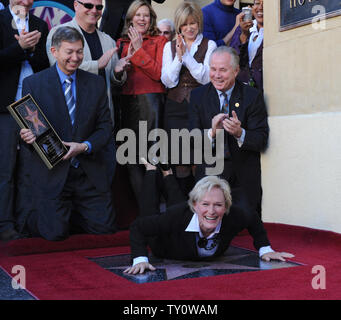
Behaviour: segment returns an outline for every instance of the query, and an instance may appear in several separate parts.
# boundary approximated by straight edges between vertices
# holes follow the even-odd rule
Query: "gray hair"
[[[158,27],[163,24],[164,24],[170,27],[172,33],[173,31],[173,34],[175,30],[174,23],[169,19],[163,19],[159,21],[158,20],[157,27]]]
[[[211,63],[211,61],[214,54],[222,54],[227,53],[230,55],[231,59],[231,66],[234,70],[235,69],[238,67],[239,67],[239,60],[240,62],[239,56],[237,52],[234,48],[226,46],[220,46],[218,47],[212,51],[209,61],[209,66]]]
[[[61,45],[61,43],[65,41],[68,42],[73,43],[78,41],[81,40],[84,48],[84,39],[81,33],[76,29],[72,27],[66,26],[61,26],[56,30],[52,37],[51,44],[51,46],[56,48],[58,49]]]
[[[189,194],[188,204],[191,210],[191,211],[195,212],[194,207],[195,203],[201,200],[207,192],[211,191],[214,188],[218,188],[223,192],[225,200],[226,213],[227,215],[232,204],[232,200],[231,191],[230,187],[227,181],[216,176],[206,176],[197,182],[193,189]]]

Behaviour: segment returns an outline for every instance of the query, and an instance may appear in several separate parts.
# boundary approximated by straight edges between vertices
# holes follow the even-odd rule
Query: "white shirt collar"
[[[185,232],[195,232],[199,233],[200,237],[202,238],[204,237],[200,229],[198,217],[197,213],[194,213],[191,220],[186,229]],[[207,238],[208,239],[212,238],[216,234],[220,232],[221,224],[221,220],[220,222],[217,226],[214,232],[210,234]]]
[[[231,88],[224,92],[219,90],[217,88],[216,90],[218,94],[219,97],[224,93],[227,95],[228,100],[230,100],[230,98],[232,94],[233,90],[235,86],[235,84],[233,84],[233,86]]]
[[[253,21],[253,25],[249,30],[250,33],[254,33],[258,34],[263,33],[263,29],[264,31],[263,27],[258,30],[257,25],[257,21],[255,18]]]
[[[258,30],[257,26],[257,22],[255,19],[253,22],[253,27],[249,28],[250,34],[249,42],[248,46],[249,60],[249,66],[251,67],[253,61],[257,53],[258,49],[263,41],[264,35],[264,30],[265,29],[261,28]],[[257,38],[254,42],[254,40],[257,36]]]

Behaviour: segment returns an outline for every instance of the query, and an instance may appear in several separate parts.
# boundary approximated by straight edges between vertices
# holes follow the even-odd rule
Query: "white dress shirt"
[[[171,47],[171,41],[167,42],[164,48],[163,53],[163,57],[161,79],[162,83],[168,88],[173,88],[177,86],[179,81],[179,76],[181,69],[183,65],[189,70],[191,75],[198,83],[202,84],[206,84],[210,81],[209,76],[209,59],[212,52],[216,47],[216,43],[210,39],[208,42],[208,46],[203,63],[199,63],[195,60],[194,56],[197,51],[199,46],[203,39],[203,34],[198,34],[189,51],[186,48],[186,51],[182,58],[182,61],[180,61],[177,55],[173,58]]]
[[[264,37],[264,29],[262,28],[261,27],[258,31],[257,25],[257,21],[253,19],[253,25],[254,26],[249,29],[250,35],[248,46],[249,64],[250,68],[257,53],[258,49],[263,41]],[[257,37],[256,41],[254,39]]]
[[[22,98],[22,84],[24,79],[34,73],[32,68],[28,61],[26,60],[22,62],[20,75],[19,78],[17,91],[15,99],[16,101]],[[21,19],[19,16],[15,15],[13,11],[9,7],[10,11],[10,12],[13,17],[13,21],[14,21],[18,30],[19,35],[23,29],[24,30],[29,33],[29,14],[26,15],[25,19]]]

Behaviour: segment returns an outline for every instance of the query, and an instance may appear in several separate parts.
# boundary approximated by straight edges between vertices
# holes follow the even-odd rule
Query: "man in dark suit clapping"
[[[208,136],[214,146],[218,128],[223,129],[224,137],[224,145],[214,147],[223,149],[224,159],[220,159],[224,162],[224,171],[219,175],[230,183],[232,189],[239,187],[249,205],[261,215],[261,197],[262,193],[261,182],[261,173],[260,152],[266,148],[268,140],[269,130],[267,118],[267,113],[262,92],[236,80],[239,70],[239,58],[234,49],[222,46],[212,52],[210,60],[210,83],[192,91],[190,102],[190,129],[198,128],[203,130],[208,129]],[[205,163],[196,167],[196,181],[206,175],[207,166]]]
[[[26,221],[26,230],[33,236],[41,236],[49,240],[62,240],[69,236],[71,229],[86,233],[101,234],[113,233],[115,231],[110,189],[112,176],[109,171],[108,148],[112,148],[110,141],[112,130],[105,83],[103,78],[85,71],[78,69],[82,61],[84,42],[82,35],[73,27],[60,27],[53,36],[51,50],[57,62],[54,66],[24,80],[23,92],[31,94],[69,150],[60,163],[51,170],[47,169],[42,161],[30,145],[36,140],[31,130],[23,129],[19,132],[24,142],[25,160],[29,165],[29,179],[34,182],[30,191],[32,198],[32,208],[22,221]]]
[[[8,112],[6,107],[22,97],[22,84],[25,77],[49,67],[45,46],[48,30],[47,24],[42,20],[29,13],[29,11],[35,1],[32,0],[10,0],[9,5],[5,9],[0,11],[0,155],[0,240],[7,241],[21,237],[15,229],[14,208],[14,183],[17,164],[18,126],[14,120]]]

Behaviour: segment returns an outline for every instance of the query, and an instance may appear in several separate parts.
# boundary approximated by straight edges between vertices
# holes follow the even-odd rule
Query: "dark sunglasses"
[[[100,11],[102,10],[104,6],[102,5],[96,5],[89,3],[84,3],[78,0],[77,1],[77,2],[83,5],[86,9],[90,9],[90,10],[94,8],[95,6],[96,10]]]

